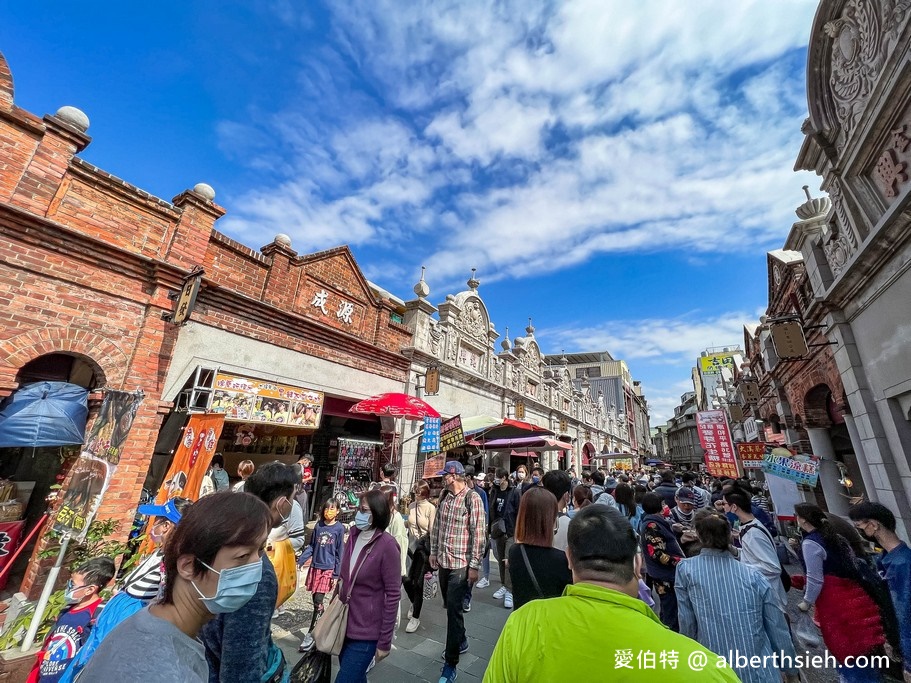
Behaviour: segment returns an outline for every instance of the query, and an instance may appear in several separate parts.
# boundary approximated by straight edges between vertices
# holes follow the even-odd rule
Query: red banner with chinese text
[[[737,478],[739,473],[729,428],[725,412],[721,410],[697,412],[696,417],[697,428],[701,445],[705,454],[705,462],[707,471],[713,476]]]

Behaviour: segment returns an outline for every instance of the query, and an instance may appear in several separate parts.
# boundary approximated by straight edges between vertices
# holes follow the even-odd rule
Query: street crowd
[[[153,520],[146,532],[155,549],[117,582],[116,594],[102,607],[102,592],[114,579],[114,564],[107,558],[91,558],[74,572],[65,592],[66,606],[40,652],[31,681],[94,682],[133,679],[145,682],[249,683],[330,680],[331,656],[338,656],[337,683],[366,682],[368,672],[391,653],[397,631],[418,632],[425,603],[439,601],[447,613],[447,632],[439,683],[456,681],[460,659],[469,649],[465,618],[475,592],[495,588],[492,596],[511,612],[483,676],[486,683],[565,680],[570,672],[589,680],[700,680],[769,682],[797,680],[806,667],[833,666],[843,682],[911,679],[911,549],[897,537],[895,515],[881,504],[863,501],[850,508],[850,522],[804,502],[791,511],[800,530],[787,540],[761,483],[748,479],[720,479],[694,472],[544,470],[538,464],[480,473],[458,461],[448,461],[437,477],[417,482],[403,497],[391,465],[360,499],[352,525],[341,523],[339,503],[331,497],[317,506],[315,527],[308,538],[305,522],[312,468],[304,457],[297,465],[240,463],[240,481],[232,488],[217,458],[202,496],[195,502],[180,498],[138,509]],[[301,660],[292,668],[272,639],[271,620],[296,588],[299,567],[314,603],[310,627],[300,646]],[[788,611],[788,591],[803,591],[797,610]],[[402,619],[400,607],[403,591],[411,605]],[[785,565],[793,562],[802,568],[791,576]],[[822,660],[810,660],[811,650],[825,653]],[[499,572],[491,575],[491,554]]]

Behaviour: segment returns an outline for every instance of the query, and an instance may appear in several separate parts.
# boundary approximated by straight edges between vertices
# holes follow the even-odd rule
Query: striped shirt
[[[458,494],[450,493],[440,502],[435,525],[431,538],[431,555],[436,557],[440,566],[447,569],[459,569],[467,566],[473,569],[479,568],[482,554],[486,544],[484,507],[480,496],[466,487]]]
[[[132,597],[146,601],[151,601],[159,595],[159,588],[163,582],[163,552],[159,549],[141,561],[137,567],[129,574],[124,583],[123,591]]]
[[[758,571],[737,561],[729,552],[704,548],[698,556],[681,561],[677,566],[675,586],[678,603],[680,633],[692,638],[715,653],[724,656],[734,651],[747,657],[760,656],[770,657],[774,652],[794,657],[795,653],[784,614],[777,605],[768,583]],[[764,668],[735,668],[736,672],[744,683],[780,683],[780,671],[769,666]]]

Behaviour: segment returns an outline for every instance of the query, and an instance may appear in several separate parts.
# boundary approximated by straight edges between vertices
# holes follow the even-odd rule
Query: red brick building
[[[399,306],[365,280],[346,247],[301,258],[282,235],[258,253],[213,230],[224,210],[212,201],[215,192],[202,183],[166,202],[99,169],[78,156],[91,142],[86,115],[68,106],[42,119],[15,106],[12,75],[0,54],[0,398],[27,382],[42,378],[70,381],[91,389],[90,421],[100,403],[100,388],[143,390],[146,396],[132,428],[115,477],[103,501],[98,516],[122,520],[125,535],[150,468],[161,425],[192,370],[194,341],[203,339],[209,364],[243,375],[252,358],[281,349],[282,361],[265,367],[250,367],[246,374],[274,380],[297,380],[326,393],[325,414],[345,413],[347,405],[374,389],[401,390],[410,362],[398,351],[410,342],[410,331],[396,322]],[[165,321],[174,304],[169,297],[198,265],[206,269],[192,322],[179,328]],[[34,494],[43,497],[55,474],[46,463],[30,476],[44,478]],[[32,560],[23,588],[33,586],[38,564]],[[330,378],[351,371],[347,386],[336,386]],[[30,505],[30,521],[40,518],[42,503]],[[245,357],[231,356],[244,342]],[[182,347],[180,368],[171,363]],[[26,454],[6,454],[27,463]],[[314,307],[318,294],[328,303]]]

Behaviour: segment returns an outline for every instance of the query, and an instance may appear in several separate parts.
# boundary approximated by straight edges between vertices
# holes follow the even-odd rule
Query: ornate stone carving
[[[836,106],[836,113],[846,133],[850,133],[864,108],[879,76],[883,66],[897,39],[899,30],[906,19],[911,0],[850,0],[845,6],[841,18],[826,23],[823,30],[832,41],[830,86]]]
[[[882,183],[884,195],[888,198],[893,198],[897,196],[900,186],[904,184],[908,180],[907,165],[904,161],[898,161],[895,151],[892,149],[886,149],[878,161],[875,169],[875,173]]]
[[[481,339],[486,339],[488,327],[480,302],[473,300],[467,302],[463,310],[459,315],[457,319],[457,325],[466,332],[472,336]]]
[[[514,391],[519,391],[519,388],[521,376],[521,372],[517,366],[512,366],[512,387]]]
[[[539,374],[540,357],[535,344],[530,344],[526,348],[526,352],[521,357],[521,362],[527,369],[536,374]]]
[[[435,322],[432,322],[429,328],[431,353],[437,356],[440,354],[440,347],[443,336],[443,332],[440,328],[439,324]]]

